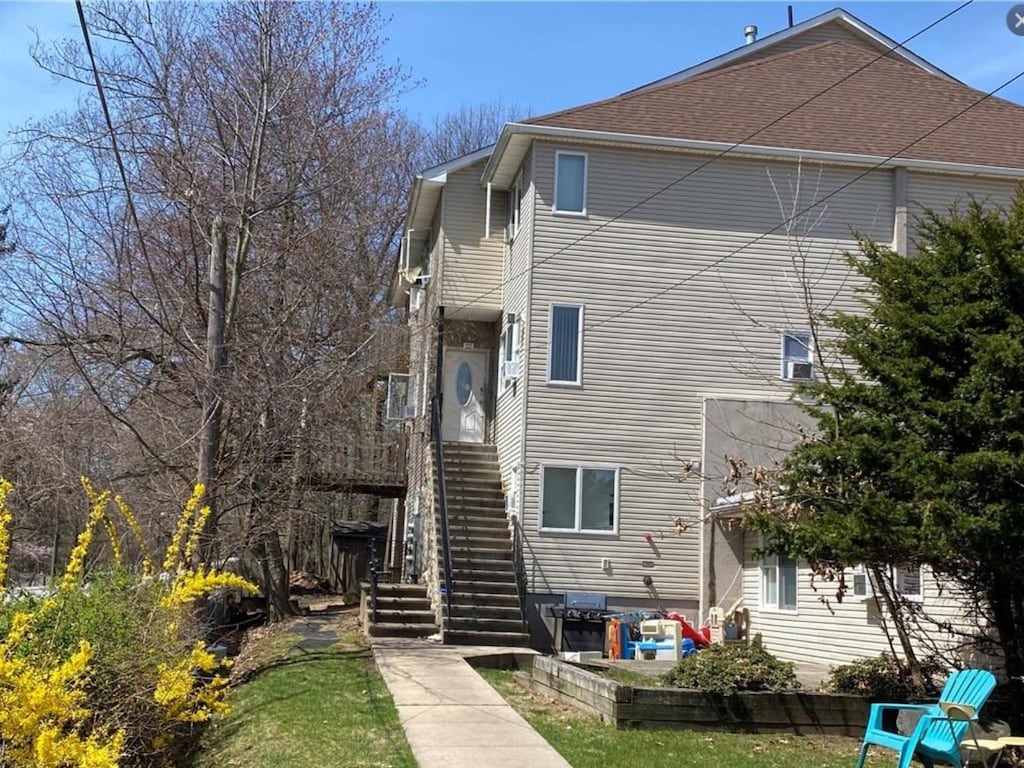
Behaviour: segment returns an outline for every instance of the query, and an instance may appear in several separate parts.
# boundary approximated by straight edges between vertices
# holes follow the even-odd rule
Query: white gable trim
[[[644,85],[625,93],[635,93],[652,87],[670,84],[685,80],[717,68],[739,63],[747,56],[775,45],[814,28],[833,22],[838,22],[848,27],[853,31],[872,40],[884,48],[891,50],[894,54],[934,75],[956,82],[955,78],[859,19],[840,8],[836,8],[788,28],[766,36],[753,43],[745,45],[663,78]]]
[[[496,146],[492,144],[468,154],[453,159],[447,162],[421,172],[418,177],[431,182],[445,183],[448,173],[460,170],[490,156]]]

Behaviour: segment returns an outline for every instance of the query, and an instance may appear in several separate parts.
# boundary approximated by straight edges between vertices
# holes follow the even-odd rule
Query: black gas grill
[[[617,612],[606,609],[606,595],[594,593],[570,593],[565,594],[563,603],[549,606],[550,614],[556,621],[557,651],[596,651],[603,652],[605,645],[605,624],[607,617]]]

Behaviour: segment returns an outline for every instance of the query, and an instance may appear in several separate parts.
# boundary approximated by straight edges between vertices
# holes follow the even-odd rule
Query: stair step
[[[486,546],[493,546],[499,542],[508,548],[510,540],[508,528],[495,525],[488,527],[484,525],[471,525],[455,524],[450,518],[449,523],[449,534],[452,538],[453,543],[461,541],[486,543]]]
[[[522,632],[522,622],[520,617],[508,618],[488,618],[480,617],[470,614],[463,614],[455,613],[451,620],[445,619],[445,627],[451,626],[455,629],[490,632]]]
[[[378,605],[376,623],[385,624],[436,624],[436,614],[431,610],[406,610],[384,609]]]
[[[455,584],[455,594],[472,594],[477,592],[486,593],[518,594],[515,581],[515,573],[511,571],[504,573],[497,573],[492,570],[477,570],[470,568],[452,568],[452,580]]]
[[[454,453],[488,454],[497,457],[497,448],[494,444],[446,441],[441,444],[446,452],[450,451]]]
[[[453,598],[453,605],[463,608],[475,607],[490,608],[514,608],[519,610],[520,604],[518,594],[500,594],[486,591],[470,592],[463,589],[464,584],[459,584]],[[486,587],[491,585],[482,585]]]
[[[446,477],[459,477],[463,479],[481,479],[485,480],[500,479],[500,464],[496,461],[491,461],[451,459],[446,458],[445,465]]]
[[[394,623],[374,623],[369,625],[368,630],[368,634],[373,637],[424,637],[437,633],[438,629],[437,625],[429,625]]]
[[[473,495],[490,499],[498,497],[504,498],[502,486],[496,475],[488,480],[478,479],[464,480],[454,477],[446,477],[446,488],[450,499],[467,497]]]
[[[475,599],[478,595],[501,596],[501,595],[518,600],[519,595],[518,586],[512,581],[483,581],[476,579],[455,579],[454,599]]]
[[[508,606],[479,605],[465,602],[457,598],[453,604],[453,614],[459,622],[463,617],[472,619],[516,621],[521,624],[522,614],[518,605]]]
[[[508,545],[496,547],[476,547],[453,544],[450,548],[451,555],[453,559],[465,558],[476,560],[499,561],[511,561],[512,555],[511,549]]]
[[[377,590],[378,598],[386,596],[390,598],[403,597],[418,598],[427,599],[427,589],[425,585],[421,584],[405,584],[386,582],[378,583]],[[366,584],[367,590],[370,586]]]
[[[378,593],[377,603],[378,607],[378,611],[385,610],[429,611],[431,608],[431,602],[427,597],[419,598],[382,596]]]
[[[494,560],[484,557],[463,556],[463,557],[452,557],[452,571],[484,571],[492,573],[503,580],[508,579],[515,579],[515,569],[511,560]],[[440,562],[439,566],[444,568],[444,563]]]
[[[476,506],[448,505],[448,516],[449,526],[456,524],[466,527],[486,527],[490,528],[499,527],[508,531],[508,519],[503,506],[502,508],[494,507],[488,508]]]
[[[494,646],[529,647],[530,637],[528,633],[520,632],[487,632],[455,629],[444,631],[444,643],[451,645],[473,645]]]
[[[488,510],[500,509],[504,513],[505,507],[505,500],[500,490],[466,489],[461,489],[449,486],[447,499],[449,510],[455,507],[477,507]]]

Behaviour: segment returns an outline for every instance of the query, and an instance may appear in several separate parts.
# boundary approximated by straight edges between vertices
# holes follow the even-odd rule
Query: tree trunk
[[[213,557],[218,516],[217,501],[218,459],[221,441],[222,385],[221,378],[224,366],[226,265],[227,246],[226,235],[222,219],[218,214],[211,225],[211,248],[209,268],[209,298],[205,358],[206,371],[201,396],[203,411],[202,435],[199,446],[198,479],[206,488],[205,502],[211,509],[206,529],[203,533],[200,551],[201,560],[208,561]]]
[[[898,603],[893,594],[890,583],[881,569],[876,567],[871,567],[870,572],[875,584],[876,593],[880,594],[893,624],[904,658],[906,669],[910,676],[913,687],[918,691],[925,691],[925,682],[919,661],[916,656],[912,641]]]

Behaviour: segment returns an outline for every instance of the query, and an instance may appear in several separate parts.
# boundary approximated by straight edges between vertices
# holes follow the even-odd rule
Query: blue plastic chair
[[[968,669],[955,672],[947,679],[938,703],[917,705],[892,703],[880,703],[872,704],[857,766],[863,768],[869,746],[873,745],[893,750],[899,754],[898,768],[908,768],[915,756],[928,768],[933,768],[936,762],[963,768],[960,753],[960,745],[973,721],[949,716],[948,711],[950,705],[956,705],[974,718],[996,686],[995,677],[987,670]],[[908,737],[885,730],[882,725],[883,711],[892,709],[919,711],[923,714],[913,732]]]

